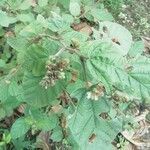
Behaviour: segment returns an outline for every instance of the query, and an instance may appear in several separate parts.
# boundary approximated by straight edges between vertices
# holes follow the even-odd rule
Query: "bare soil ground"
[[[126,4],[122,6],[122,10],[118,17],[118,22],[122,24],[124,26],[132,33],[134,38],[137,39],[138,39],[142,36],[150,37],[150,0],[131,0],[131,2],[126,2]]]

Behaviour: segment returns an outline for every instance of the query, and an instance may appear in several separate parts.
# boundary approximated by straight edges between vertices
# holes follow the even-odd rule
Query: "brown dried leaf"
[[[144,41],[145,52],[146,54],[150,54],[150,38],[148,37],[142,37],[143,43]]]
[[[79,31],[87,25],[87,23],[83,22],[82,23],[74,24],[73,23],[72,27],[75,31]]]
[[[67,120],[65,116],[62,116],[61,121],[61,126],[64,130],[67,126]]]
[[[137,149],[133,144],[129,143],[128,144],[124,146],[124,150],[137,150]]]
[[[120,45],[120,43],[118,39],[114,38],[113,37],[112,41],[117,44]]]
[[[67,105],[69,104],[69,100],[68,96],[66,92],[64,92],[60,95],[60,99],[62,103],[62,106]]]
[[[93,31],[92,30],[91,26],[90,26],[85,22],[84,22],[77,24],[73,24],[72,27],[74,30],[88,35],[91,35]]]
[[[87,25],[88,26],[86,26],[80,30],[80,32],[88,35],[91,35],[93,31],[92,31],[91,27]]]
[[[72,83],[76,82],[76,81],[78,78],[78,72],[76,71],[72,71],[71,74],[71,78],[70,83]]]
[[[103,32],[106,33],[108,32],[108,29],[105,25],[103,28]]]
[[[5,33],[5,36],[6,38],[14,36],[14,33],[11,31],[9,31]]]
[[[31,0],[32,7],[35,7],[37,5],[37,1],[35,0]]]
[[[39,148],[43,150],[51,150],[51,147],[49,141],[49,135],[50,137],[49,132],[42,131],[42,133],[41,131],[37,138],[36,144],[36,148]]]
[[[24,111],[26,107],[26,105],[25,104],[21,104],[18,108],[17,111],[21,113],[21,114],[25,112]]]
[[[96,135],[94,132],[89,138],[89,142],[92,143],[93,143],[94,139],[95,141]]]
[[[99,116],[105,120],[106,118],[107,120],[109,116],[107,112],[102,112]]]
[[[58,104],[59,105],[56,105],[52,107],[52,111],[55,113],[59,113],[63,108],[62,106]]]
[[[144,113],[139,116],[135,117],[135,121],[138,122],[140,127],[139,128],[134,130],[135,131],[130,131],[126,130],[122,132],[122,135],[131,143],[138,149],[143,150],[149,150],[150,148],[150,124],[149,124],[145,121],[145,117],[147,113],[147,111],[144,112]]]
[[[90,88],[93,84],[89,81],[87,81],[86,84],[86,88]]]

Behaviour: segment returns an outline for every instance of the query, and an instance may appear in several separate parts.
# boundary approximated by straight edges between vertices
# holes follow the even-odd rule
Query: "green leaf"
[[[24,99],[24,95],[22,85],[20,85],[17,83],[18,82],[14,80],[10,83],[9,90],[10,95],[16,97],[17,100],[19,101],[23,101]]]
[[[11,139],[11,135],[9,134],[7,134],[5,138],[6,139],[4,139],[7,144],[10,143]]]
[[[0,90],[1,88],[0,97],[0,101],[4,102],[4,101],[8,100],[7,99],[10,95],[8,90],[9,86],[10,85],[6,82],[8,81],[2,80],[0,82]]]
[[[20,35],[24,37],[31,37],[36,36],[41,33],[42,33],[43,29],[42,25],[37,21],[34,21],[28,25],[22,30],[20,31]]]
[[[7,98],[7,100],[4,100],[6,101],[0,103],[0,119],[2,119],[7,116],[8,116],[8,117],[12,115],[13,111],[13,109],[14,109],[19,106],[20,102],[14,97],[11,97]]]
[[[67,14],[63,14],[62,19],[63,17],[64,21],[69,22],[67,23],[72,24],[74,21],[74,19],[72,15]]]
[[[82,0],[82,3],[85,5],[90,6],[95,5],[95,1],[93,0]],[[93,7],[98,7],[98,8],[102,5],[103,7],[103,4],[101,3],[96,3],[96,6]]]
[[[14,49],[18,52],[23,51],[25,51],[29,45],[28,41],[23,37],[19,36],[15,37],[10,37],[7,39],[7,43]]]
[[[5,15],[7,14],[1,11],[0,12],[0,19],[1,17],[0,25],[4,27],[8,27],[10,22],[9,23],[9,19],[7,15]]]
[[[102,35],[103,35],[103,39],[104,39],[112,43],[113,43],[113,46],[114,44],[116,48],[117,48],[125,54],[123,55],[126,55],[131,47],[133,41],[132,40],[132,36],[131,34],[127,29],[120,25],[119,24],[107,21],[104,22],[100,22],[100,30],[99,30]]]
[[[112,76],[112,81],[111,80],[110,76],[112,75],[111,73],[112,67],[111,69],[111,64],[121,67],[123,67],[123,62],[127,62],[123,59],[124,54],[123,52],[118,50],[113,44],[105,41],[100,40],[96,40],[94,41],[83,43],[83,44],[80,48],[82,55],[87,57],[89,58],[86,62],[86,68],[88,69],[87,73],[90,73],[91,76],[89,76],[91,81],[94,83],[102,82],[104,85],[108,93],[109,92],[112,90],[112,85],[114,81],[115,83],[115,77],[116,76]],[[107,68],[107,66],[108,68],[110,67],[110,71],[111,72],[106,72],[109,71]],[[95,62],[94,64],[93,66],[93,62]],[[110,66],[108,65],[110,64]],[[113,78],[114,77],[114,80]]]
[[[0,68],[6,67],[5,66],[6,64],[4,60],[2,59],[0,59]]]
[[[5,145],[5,142],[0,142],[0,146],[3,146]],[[0,149],[0,150],[4,150],[2,149]],[[0,147],[0,148],[1,148],[2,147]]]
[[[80,4],[75,0],[71,0],[70,3],[69,9],[70,13],[74,16],[76,16],[80,15],[81,9],[80,8]]]
[[[71,41],[76,41],[78,45],[79,44],[80,46],[81,43],[86,41],[88,38],[88,36],[79,32],[72,30],[73,31],[69,31],[65,33],[62,35],[67,44],[69,45],[73,42]]]
[[[150,65],[149,59],[143,58],[137,58],[140,60],[137,60],[128,65],[128,67],[124,67],[120,65],[120,63],[119,61],[117,65],[116,61],[115,64],[113,61],[106,58],[104,58],[100,57],[96,59],[92,59],[87,61],[87,65],[88,69],[93,77],[94,78],[100,81],[105,85],[107,90],[109,91],[113,85],[116,87],[120,88],[120,90],[126,91],[128,88],[128,94],[133,94],[131,95],[140,98],[144,98],[149,99],[150,91],[149,92],[150,84],[149,75],[150,71],[148,66]]]
[[[24,0],[7,0],[7,2],[11,8],[11,9],[18,10],[23,1]]]
[[[112,15],[111,16],[111,12],[110,14],[107,10],[103,9],[95,9],[97,8],[93,9],[92,8],[91,13],[96,20],[101,21],[113,21],[114,19]]]
[[[48,115],[39,110],[40,109],[34,108],[33,107],[29,110],[31,111],[27,114],[26,112],[26,116],[29,116],[26,119],[26,120],[28,123],[29,124],[34,126],[38,129],[44,131],[49,131],[57,127],[59,123],[59,117],[58,119],[57,115],[53,114],[54,113],[48,114]]]
[[[24,57],[24,62],[23,64],[25,69],[32,72],[34,76],[39,76],[44,75],[46,70],[45,69],[46,62],[48,58],[49,54],[49,51],[45,49],[44,49],[40,46],[33,44],[35,45],[32,45],[27,49],[25,54]]]
[[[114,21],[113,17],[104,7],[103,2],[99,2],[95,0],[0,0],[0,77],[0,122],[14,115],[14,110],[21,112],[23,116],[14,118],[12,127],[8,129],[12,133],[10,138],[9,131],[1,130],[4,133],[0,144],[4,145],[1,149],[11,142],[16,150],[27,149],[30,147],[35,150],[38,143],[40,149],[44,145],[47,149],[49,146],[49,140],[57,144],[61,143],[66,149],[77,150],[109,150],[113,149],[113,144],[111,144],[118,135],[127,124],[133,124],[133,117],[127,117],[126,112],[132,100],[137,100],[137,103],[148,104],[150,101],[150,59],[142,54],[145,45],[140,41],[133,42],[131,33],[119,24],[110,21]],[[58,67],[53,75],[47,72],[47,64],[52,62],[48,61],[53,55],[57,56],[56,61]],[[65,79],[55,81],[55,86],[45,86],[43,81],[47,81],[52,78],[57,78],[57,72],[65,72]],[[88,26],[83,27],[86,21],[90,27],[91,25],[92,35],[87,35],[82,32]],[[103,93],[98,93],[101,84],[104,86]],[[58,107],[63,107],[57,114]],[[22,104],[26,107],[21,111]],[[117,94],[118,101],[114,98]],[[40,135],[35,134],[40,131]],[[30,132],[34,133],[30,137]],[[53,62],[55,66],[55,57]],[[40,140],[36,142],[36,138]],[[93,97],[96,97],[94,102]],[[125,102],[127,97],[128,102]],[[68,64],[66,69],[66,63]]]
[[[16,21],[15,18],[10,17],[6,14],[7,13],[1,10],[0,11],[0,25],[4,27],[8,27],[9,25],[10,24],[15,22]]]
[[[135,92],[136,96],[141,97],[141,98],[146,100],[150,100],[150,80],[149,76],[150,72],[150,59],[142,56],[140,56],[130,63],[129,70],[127,71],[128,73],[128,82],[130,82],[130,86],[133,90]],[[131,66],[131,70],[130,68]]]
[[[47,50],[47,55],[50,56],[48,55],[52,55],[56,54],[59,48],[59,42],[54,40],[51,40],[47,38],[43,38],[41,42],[42,49],[43,48],[44,48],[46,52]]]
[[[120,60],[120,64],[122,59],[123,61],[124,51],[121,50],[114,45],[113,44],[113,43],[106,40],[98,40],[100,39],[92,41],[87,42],[83,42],[80,48],[82,54],[87,56],[89,58],[96,59],[100,56],[104,58],[108,58],[114,62],[118,63]]]
[[[138,55],[142,54],[142,53],[144,50],[144,45],[143,41],[137,41],[133,43],[128,53],[130,55],[128,56],[134,57]]]
[[[34,76],[30,74],[26,74],[23,81],[23,86],[25,98],[25,100],[28,104],[33,106],[34,107],[42,107],[52,104],[56,99],[59,95],[62,89],[62,83],[59,83],[54,86],[47,89],[47,90],[40,85],[40,81],[43,79],[40,77],[34,77]]]
[[[48,0],[38,0],[38,3],[40,7],[43,7],[47,5],[48,4]]]
[[[5,33],[3,28],[1,26],[0,29],[0,37],[4,35],[4,33]]]
[[[59,2],[65,9],[69,9],[70,0],[65,0],[61,1],[63,0],[58,0],[58,4]]]
[[[51,31],[56,32],[61,32],[59,33],[66,31],[70,29],[70,24],[63,19],[62,17],[57,14],[53,12],[52,13],[53,18],[49,18],[48,21],[48,27]]]
[[[32,3],[32,1],[30,0],[24,0],[20,5],[18,8],[18,9],[25,10],[29,9],[31,7]]]
[[[1,0],[0,2],[0,6],[5,5],[3,4],[7,1],[5,0]]]
[[[81,88],[81,90],[83,86],[84,88],[84,82],[80,80],[78,80],[74,83],[72,83],[68,84],[67,89],[67,91],[71,96],[75,94],[73,93],[76,93],[77,89]]]
[[[37,17],[37,22],[41,24],[44,28],[48,28],[48,23],[47,19],[46,19],[41,15],[39,14]]]
[[[34,21],[34,15],[31,13],[27,14],[19,14],[17,15],[17,19],[23,22],[30,22]]]
[[[20,137],[25,135],[28,130],[30,129],[30,125],[27,124],[25,120],[25,118],[19,118],[19,120],[18,118],[12,126],[11,129],[11,133],[12,139],[16,139]]]
[[[123,129],[121,128],[122,122],[116,119],[112,120],[107,120],[101,119],[99,115],[103,112],[107,112],[109,110],[108,101],[104,99],[100,99],[99,101],[94,101],[86,98],[86,92],[82,90],[82,92],[80,89],[81,97],[78,102],[78,104],[74,113],[68,116],[68,126],[74,138],[74,139],[78,144],[80,148],[81,149],[85,149],[89,150],[94,149],[104,149],[108,150],[112,149],[112,147],[111,143],[119,132]],[[94,134],[95,135],[94,140],[93,138],[91,142],[90,140],[90,137]],[[106,147],[107,144],[107,149]]]
[[[60,142],[63,138],[63,134],[62,130],[60,126],[59,126],[54,129],[53,130],[51,137],[51,139],[55,142]]]
[[[58,117],[57,116],[52,114],[53,115],[47,116],[42,115],[44,116],[41,115],[36,121],[37,121],[36,127],[37,125],[37,128],[42,130],[45,131],[49,131],[53,129],[57,126],[59,122],[58,121]]]

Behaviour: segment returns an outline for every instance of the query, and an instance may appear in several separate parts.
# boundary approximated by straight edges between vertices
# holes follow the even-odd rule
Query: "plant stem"
[[[43,37],[47,37],[53,40],[61,40],[61,38],[59,37],[49,35],[45,34],[41,34],[38,36]]]
[[[69,50],[67,51],[72,52],[76,54],[80,57],[87,59],[88,58],[82,55],[78,52],[80,50],[76,49],[66,46],[67,45],[63,42],[61,37],[57,37],[45,34],[40,34],[41,37],[47,37],[53,40],[56,40],[60,42],[63,47],[58,51],[59,52],[55,54],[55,57],[57,57],[66,50]]]
[[[55,57],[59,57],[65,50],[65,47],[62,47],[55,55]]]

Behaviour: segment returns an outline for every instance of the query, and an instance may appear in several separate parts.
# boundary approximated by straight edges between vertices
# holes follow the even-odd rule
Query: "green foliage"
[[[26,122],[24,118],[18,118],[20,119],[16,120],[11,129],[11,132],[10,132],[13,139],[19,138],[20,137],[24,135],[25,133],[26,135],[26,133],[29,129],[30,127]]]
[[[80,15],[80,11],[81,12],[79,3],[75,0],[71,0],[70,3],[69,9],[71,14],[74,16],[76,16]]]
[[[144,55],[144,46],[142,41],[133,41],[132,36],[129,31],[120,25],[114,22],[113,16],[104,8],[102,3],[89,0],[30,0],[4,0],[0,2],[0,34],[1,38],[0,47],[2,49],[0,53],[0,120],[5,123],[8,117],[14,118],[10,122],[8,134],[2,139],[1,145],[4,146],[12,145],[13,149],[33,149],[39,146],[38,139],[42,142],[40,146],[49,146],[52,140],[55,148],[60,145],[68,149],[82,150],[101,149],[108,150],[113,149],[114,145],[112,143],[116,137],[127,125],[131,124],[132,116],[127,107],[134,101],[137,103],[150,103],[150,81],[149,77],[150,71],[150,59]],[[113,97],[117,93],[122,93],[117,96],[119,102]],[[131,118],[126,118],[127,113]],[[1,133],[5,135],[3,128]]]
[[[8,27],[9,25],[10,24],[15,22],[15,18],[11,17],[10,17],[6,14],[7,13],[1,10],[0,11],[0,16],[1,20],[0,25],[3,27]]]
[[[110,9],[110,10],[114,15],[118,15],[120,11],[121,7],[126,0],[103,0],[104,5],[109,9]]]
[[[122,126],[121,128],[122,122],[117,119],[113,119],[109,121],[101,118],[98,116],[103,112],[108,112],[110,108],[111,104],[104,99],[106,99],[105,97],[100,100],[96,101],[92,101],[86,98],[86,90],[82,89],[80,89],[80,91],[81,93],[77,93],[78,95],[80,94],[81,97],[74,113],[68,116],[68,122],[71,132],[72,133],[74,138],[79,145],[81,149],[89,149],[89,150],[93,148],[96,149],[98,148],[103,149],[101,148],[107,149],[112,149],[111,141],[112,141],[118,132],[122,130]],[[93,135],[95,135],[94,140],[93,138],[90,142],[90,137]],[[107,143],[107,148],[105,146]],[[107,128],[107,132],[106,130]]]
[[[41,80],[41,78],[40,77],[36,77],[32,75],[28,74],[24,76],[23,82],[24,82],[23,86],[25,99],[24,100],[29,104],[36,107],[43,107],[48,105],[54,102],[61,91],[61,85],[62,87],[61,83],[57,83],[59,84],[54,86],[55,87],[50,87],[50,88],[46,90],[39,84]]]

